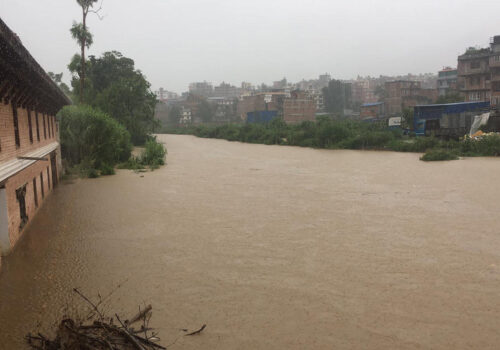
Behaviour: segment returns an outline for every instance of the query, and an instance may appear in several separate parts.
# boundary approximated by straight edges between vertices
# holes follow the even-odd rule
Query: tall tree
[[[155,124],[154,114],[157,100],[150,88],[150,84],[140,70],[135,69],[133,60],[123,56],[118,51],[106,52],[98,58],[91,55],[86,63],[87,73],[86,91],[84,95],[86,103],[103,111],[124,125],[131,134],[132,140],[135,144],[140,144],[145,142],[147,134],[153,131]],[[72,86],[76,92],[81,82],[78,75],[79,65],[75,57],[68,67],[73,75]]]
[[[80,46],[81,50],[81,54],[80,77],[80,103],[84,103],[83,98],[85,79],[86,68],[85,59],[85,48],[89,48],[93,41],[92,34],[88,30],[86,22],[89,12],[95,13],[99,16],[100,7],[98,10],[92,10],[93,6],[99,0],[76,0],[78,4],[82,9],[82,23],[78,23],[74,22],[72,27],[70,30],[73,38],[77,41]]]

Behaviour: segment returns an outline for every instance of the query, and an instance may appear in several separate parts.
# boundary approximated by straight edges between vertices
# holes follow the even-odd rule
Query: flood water
[[[4,260],[0,277],[0,349],[21,349],[26,332],[49,327],[77,303],[70,290],[75,286],[91,297],[113,292],[108,309],[130,317],[140,304],[153,303],[153,325],[159,330],[164,346],[177,340],[172,349],[495,349],[500,343],[500,158],[469,158],[458,161],[426,163],[419,161],[417,154],[382,152],[340,151],[235,143],[184,136],[162,135],[168,147],[167,167],[140,175],[124,169],[113,176],[61,184],[47,201],[12,254]],[[197,329],[206,322],[207,328],[198,336],[181,338],[179,328]]]

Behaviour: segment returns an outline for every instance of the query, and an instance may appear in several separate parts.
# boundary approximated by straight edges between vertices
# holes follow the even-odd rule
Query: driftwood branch
[[[184,336],[190,336],[195,335],[200,333],[206,328],[206,324],[202,324],[204,325],[199,329],[193,332],[187,334]]]

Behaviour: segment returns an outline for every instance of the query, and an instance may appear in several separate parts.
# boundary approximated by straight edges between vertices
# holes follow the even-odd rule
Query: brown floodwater
[[[329,150],[245,144],[183,136],[163,135],[168,148],[168,165],[156,171],[140,174],[124,170],[113,176],[62,184],[53,192],[11,255],[4,259],[0,279],[0,349],[23,349],[23,337],[28,331],[45,330],[77,303],[70,290],[76,286],[89,296],[113,292],[108,310],[125,315],[136,313],[138,305],[153,303],[153,325],[158,329],[164,345],[177,341],[172,349],[496,349],[500,343],[500,158],[470,158],[457,161],[426,163],[419,161],[417,154]],[[206,322],[208,328],[198,337],[179,337],[179,328],[197,329]]]

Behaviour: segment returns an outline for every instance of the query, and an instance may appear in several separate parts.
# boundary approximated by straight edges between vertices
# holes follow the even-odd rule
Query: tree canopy
[[[87,79],[85,83],[84,99],[88,104],[105,112],[124,125],[131,134],[132,142],[136,144],[144,143],[147,134],[151,132],[156,125],[154,114],[156,102],[156,97],[150,89],[150,85],[140,70],[135,69],[133,60],[124,56],[118,51],[105,52],[101,57],[90,56],[86,63]],[[68,67],[73,75],[72,86],[76,93],[80,88],[79,65],[81,61],[76,54]]]

